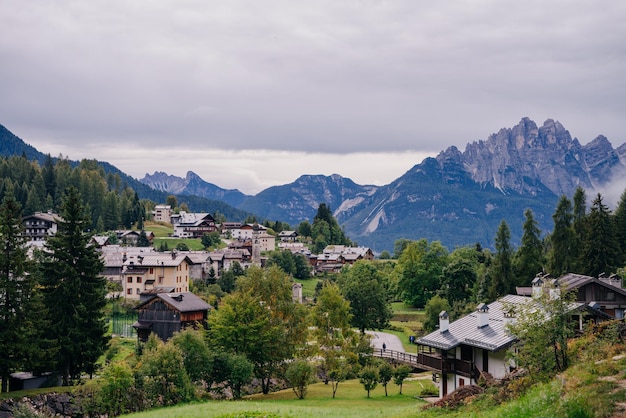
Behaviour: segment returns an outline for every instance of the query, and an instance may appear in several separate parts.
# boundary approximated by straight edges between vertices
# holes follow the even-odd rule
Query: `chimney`
[[[549,289],[550,298],[551,300],[555,300],[560,298],[561,292],[560,283],[558,279],[555,279],[552,284],[554,286]]]
[[[611,274],[609,277],[609,285],[619,288],[622,288],[622,280],[620,276],[616,274]]]
[[[484,303],[482,303],[478,305],[477,310],[477,320],[478,318],[477,326],[478,328],[482,328],[489,325],[489,310],[488,306]]]
[[[542,278],[540,274],[538,274],[532,281],[532,296],[535,297],[539,297],[542,293],[543,285],[544,283]]]
[[[446,311],[442,311],[439,315],[439,332],[442,333],[447,332],[449,329],[449,316],[447,312]]]
[[[508,326],[510,325],[514,325],[516,322],[515,314],[513,309],[511,308],[506,310],[503,312],[505,328],[506,332],[508,332]]]

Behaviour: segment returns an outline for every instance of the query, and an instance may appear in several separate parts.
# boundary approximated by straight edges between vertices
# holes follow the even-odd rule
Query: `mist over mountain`
[[[509,224],[513,243],[521,238],[524,210],[530,208],[544,233],[553,229],[552,216],[560,195],[571,197],[579,185],[586,189],[589,203],[597,192],[608,193],[607,201],[614,203],[626,187],[626,143],[615,149],[602,134],[584,146],[557,121],[548,118],[541,127],[527,117],[512,128],[503,128],[486,139],[468,143],[464,152],[450,146],[436,157],[426,159],[389,184],[382,186],[361,186],[342,176],[303,175],[292,183],[268,188],[254,196],[247,196],[236,206],[264,218],[283,221],[295,225],[304,220],[312,221],[320,202],[328,204],[350,238],[377,251],[393,249],[393,242],[398,238],[439,240],[450,249],[479,242],[486,247],[492,246],[499,223],[504,220]],[[188,173],[187,178],[174,180],[170,177],[170,191],[178,190],[182,193],[192,193],[192,184],[188,179],[193,177],[195,190],[202,190],[197,184],[199,178]],[[146,177],[143,181],[155,188],[160,186]],[[215,191],[215,184],[207,188]]]
[[[486,139],[468,143],[462,153],[456,146],[445,149],[435,158],[427,158],[386,186],[360,185],[340,175],[302,175],[292,183],[270,187],[253,196],[245,194],[235,189],[224,189],[202,179],[191,170],[183,179],[158,170],[138,181],[121,173],[130,186],[142,189],[140,196],[163,201],[169,193],[188,199],[190,210],[207,210],[207,202],[221,203],[224,207],[230,220],[243,220],[244,214],[255,214],[258,219],[287,222],[295,228],[302,220],[312,222],[320,202],[329,205],[348,236],[359,244],[372,247],[375,251],[392,250],[394,241],[400,238],[437,240],[450,249],[479,242],[485,247],[492,247],[498,226],[503,219],[510,225],[512,243],[517,244],[521,236],[525,209],[530,208],[544,233],[551,231],[553,225],[551,217],[561,194],[571,198],[578,185],[587,191],[588,206],[598,191],[613,205],[626,187],[626,143],[614,149],[607,137],[600,135],[586,145],[582,145],[557,121],[548,118],[540,127],[527,117],[512,128],[503,128]],[[30,158],[40,159],[42,155],[3,128],[1,155],[25,154]],[[107,163],[102,163],[110,170],[118,170]]]

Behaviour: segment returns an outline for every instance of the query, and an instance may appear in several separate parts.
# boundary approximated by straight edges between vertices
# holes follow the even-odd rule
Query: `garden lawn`
[[[150,221],[146,221],[144,224],[144,230],[152,232],[155,236],[155,238],[159,238],[166,237],[170,236],[173,232],[173,227],[169,224],[158,223]]]
[[[168,408],[164,408],[131,415],[133,417],[263,417],[267,416],[315,418],[320,417],[387,417],[385,418],[415,416],[426,402],[415,397],[428,381],[418,380],[407,380],[403,387],[403,395],[398,395],[398,387],[391,382],[388,386],[389,397],[384,397],[384,388],[378,384],[376,389],[370,392],[370,399],[358,380],[350,380],[339,384],[335,400],[333,399],[331,386],[320,383],[310,385],[305,399],[299,401],[291,389],[264,395],[253,395],[241,401],[211,401]]]

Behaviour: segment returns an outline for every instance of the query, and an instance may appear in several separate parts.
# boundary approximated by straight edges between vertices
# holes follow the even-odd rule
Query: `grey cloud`
[[[437,150],[482,138],[527,116],[539,123],[548,118],[557,119],[584,143],[603,133],[616,145],[626,138],[623,127],[625,78],[626,7],[623,2],[513,1],[450,2],[382,1],[147,2],[70,1],[48,2],[35,0],[27,2],[7,1],[0,4],[0,124],[36,129],[69,142],[149,142],[155,146],[168,146],[172,141],[198,147],[254,148],[331,152],[366,151]]]

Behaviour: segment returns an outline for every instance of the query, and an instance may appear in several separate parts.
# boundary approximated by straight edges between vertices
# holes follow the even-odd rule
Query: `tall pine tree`
[[[494,300],[498,297],[506,294],[515,292],[515,283],[512,264],[514,252],[510,242],[510,230],[507,223],[503,220],[500,224],[495,239],[496,254],[495,254],[491,270],[492,282],[489,293],[490,299]]]
[[[57,366],[63,378],[63,385],[71,385],[78,381],[82,373],[94,373],[96,360],[104,351],[108,341],[103,313],[106,302],[106,279],[100,275],[103,268],[103,263],[94,247],[89,245],[90,235],[84,232],[90,227],[90,221],[85,215],[78,190],[71,186],[63,197],[61,214],[56,235],[49,238],[46,244],[46,258],[42,267],[43,272],[42,283],[46,305],[49,309],[51,322],[50,332],[57,338],[58,344]]]
[[[523,234],[520,247],[516,253],[514,260],[514,268],[517,286],[529,286],[536,274],[543,271],[544,264],[543,247],[540,237],[540,231],[535,220],[531,209],[527,209],[525,212],[526,219],[523,225]]]
[[[549,265],[549,273],[555,276],[559,276],[573,271],[577,259],[576,246],[572,244],[575,242],[575,236],[573,228],[573,215],[571,202],[566,196],[562,196],[559,201],[555,212],[553,215],[554,229],[550,237],[550,250],[548,263]]]
[[[602,196],[598,194],[591,207],[587,223],[588,228],[585,235],[586,239],[583,243],[583,256],[581,260],[584,261],[583,273],[595,277],[602,273],[608,274],[614,272],[620,263],[620,255],[615,232],[614,224],[610,210],[602,203]]]
[[[38,351],[36,347],[37,339],[33,336],[41,328],[32,323],[35,313],[40,314],[34,308],[36,285],[30,271],[32,266],[28,259],[22,227],[21,209],[10,189],[6,194],[0,207],[0,358],[1,392],[8,392],[8,382],[11,373],[20,370],[33,370],[30,360]]]
[[[615,231],[617,242],[619,246],[621,258],[620,262],[621,266],[626,264],[626,191],[624,191],[621,196],[614,213]]]

